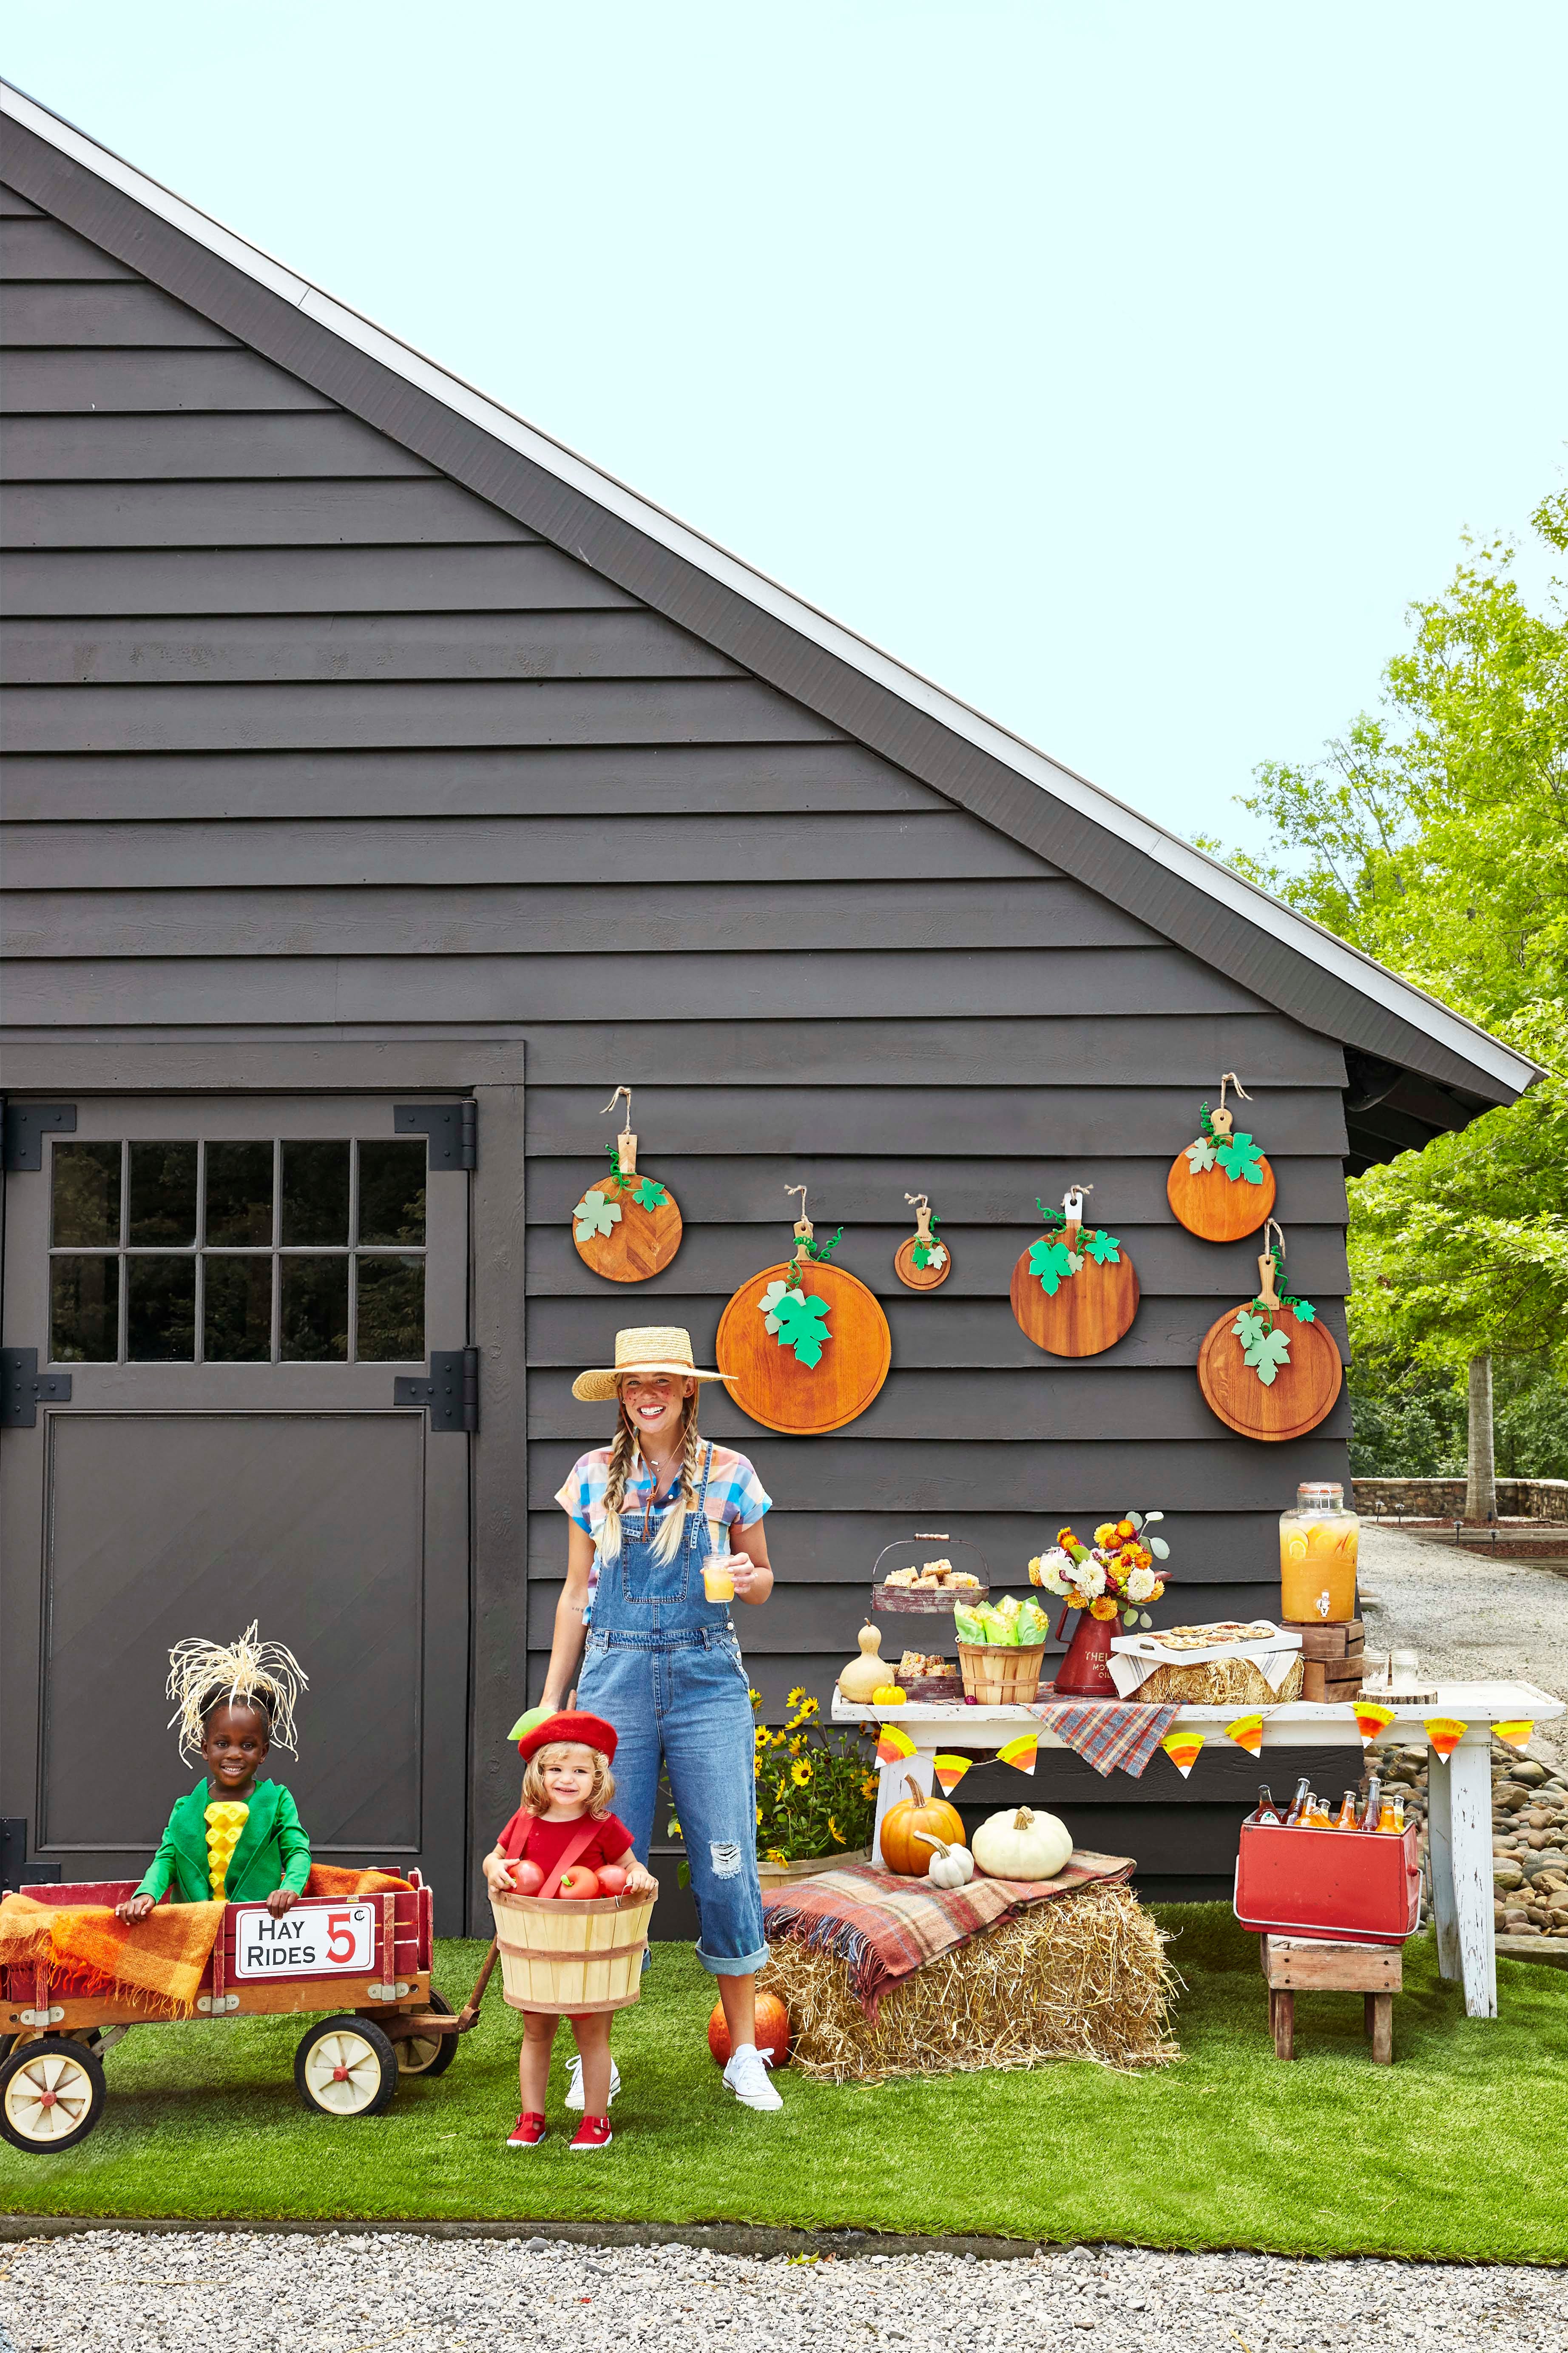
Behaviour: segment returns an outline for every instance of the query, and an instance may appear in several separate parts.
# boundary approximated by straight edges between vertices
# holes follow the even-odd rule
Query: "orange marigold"
[[[1115,1533],[1119,1538],[1125,1540],[1135,1537],[1138,1532],[1135,1525],[1130,1520],[1124,1519],[1116,1523]]]
[[[1119,1615],[1118,1603],[1113,1597],[1108,1595],[1096,1598],[1089,1605],[1092,1617],[1100,1620],[1113,1620]]]

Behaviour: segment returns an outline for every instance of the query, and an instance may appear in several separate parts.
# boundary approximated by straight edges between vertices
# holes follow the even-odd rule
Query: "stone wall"
[[[1374,1477],[1353,1480],[1354,1508],[1364,1516],[1455,1520],[1463,1517],[1467,1482],[1461,1478]],[[1499,1479],[1496,1483],[1499,1517],[1545,1521],[1568,1521],[1568,1480]]]

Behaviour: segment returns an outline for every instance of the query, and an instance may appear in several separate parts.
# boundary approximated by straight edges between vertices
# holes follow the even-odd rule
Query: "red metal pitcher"
[[[1120,1618],[1096,1618],[1087,1605],[1076,1612],[1078,1621],[1069,1646],[1055,1674],[1054,1690],[1057,1696],[1114,1699],[1119,1697],[1109,1670],[1110,1645]],[[1069,1604],[1064,1609],[1055,1633],[1059,1641],[1068,1611]]]

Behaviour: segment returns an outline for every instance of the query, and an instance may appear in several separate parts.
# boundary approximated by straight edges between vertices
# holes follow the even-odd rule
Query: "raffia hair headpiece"
[[[216,1704],[259,1702],[270,1720],[270,1739],[297,1755],[294,1709],[300,1692],[308,1687],[308,1678],[290,1651],[281,1644],[258,1641],[258,1621],[253,1620],[243,1635],[227,1646],[202,1638],[187,1638],[174,1645],[169,1653],[171,1670],[165,1694],[176,1704],[169,1728],[179,1727],[179,1755],[199,1753],[205,1731],[204,1717]]]

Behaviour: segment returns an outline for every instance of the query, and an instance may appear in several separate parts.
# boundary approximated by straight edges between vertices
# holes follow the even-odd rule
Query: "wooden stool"
[[[1393,1996],[1402,1990],[1402,1947],[1352,1944],[1318,1939],[1263,1935],[1259,1938],[1260,1964],[1268,1989],[1269,2023],[1279,2059],[1294,2059],[1294,2000],[1298,1990],[1362,1990],[1364,1998],[1364,2029],[1373,2062],[1387,2064],[1393,2061]]]

